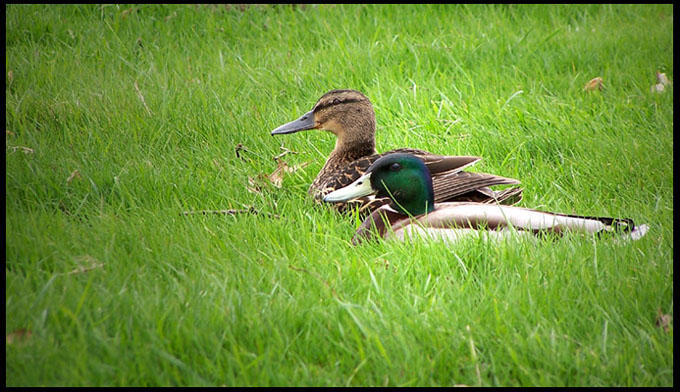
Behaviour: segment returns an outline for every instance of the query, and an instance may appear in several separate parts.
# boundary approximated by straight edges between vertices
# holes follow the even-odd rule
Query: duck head
[[[361,177],[351,184],[326,195],[323,200],[329,202],[339,202],[374,194],[377,197],[387,197],[391,199],[390,207],[401,214],[415,216],[434,211],[434,195],[431,176],[429,170],[421,159],[409,154],[395,153],[386,155],[375,161]]]
[[[271,135],[289,134],[301,131],[315,129],[324,130],[334,133],[337,138],[336,147],[353,148],[360,145],[364,149],[369,148],[374,151],[375,145],[375,115],[370,101],[364,94],[355,90],[332,90],[323,95],[317,102],[312,109],[296,120],[282,125],[271,131]]]

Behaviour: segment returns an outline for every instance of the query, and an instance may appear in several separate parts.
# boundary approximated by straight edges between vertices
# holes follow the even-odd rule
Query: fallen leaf
[[[652,85],[651,88],[651,92],[653,93],[658,92],[662,92],[665,90],[665,86],[663,84],[657,83],[659,84]]]
[[[23,328],[21,328],[7,334],[6,337],[6,344],[22,343],[27,341],[31,336],[33,331]]]
[[[8,84],[11,84],[13,80],[13,72],[14,71],[10,70],[8,72]]]
[[[665,74],[666,73],[661,73],[657,71],[656,75],[657,79],[657,82],[663,85],[668,85],[672,84]]]
[[[585,85],[584,90],[589,91],[602,90],[603,88],[603,79],[600,77],[596,77],[591,80]]]
[[[248,184],[247,189],[249,192],[257,194],[261,194],[263,188],[266,184],[265,185],[264,179],[265,175],[261,173],[256,177],[248,177]]]
[[[382,261],[382,262],[385,267],[385,269],[389,269],[390,263],[387,259],[381,259],[378,261]]]
[[[670,332],[669,331],[670,324],[673,317],[667,314],[663,314],[663,313],[660,307],[657,311],[657,315],[656,324],[658,327],[663,328],[666,333]]]
[[[137,10],[135,9],[133,9],[132,7],[127,9],[123,11],[122,10],[121,16],[123,19],[128,15],[133,12]]]
[[[301,164],[298,164],[292,167],[287,169],[287,172],[292,173],[296,172],[296,171],[301,169],[307,166],[310,162],[305,162]]]
[[[285,173],[293,173],[298,170],[307,166],[310,162],[304,162],[306,163],[296,165],[292,167],[288,166],[286,162],[281,159],[277,159],[277,167],[273,173],[269,175],[269,179],[271,183],[278,188],[281,188],[282,184],[283,177]]]
[[[656,73],[657,83],[651,86],[651,91],[652,93],[657,92],[661,92],[665,91],[665,87],[670,85],[673,83],[666,77],[665,73],[661,73],[657,71]]]
[[[88,272],[95,269],[102,267],[104,264],[100,262],[92,256],[88,255],[83,255],[85,256],[80,256],[76,257],[76,260],[80,265],[75,269],[66,274],[75,274]],[[89,265],[80,264],[86,262]]]
[[[285,169],[288,167],[284,160],[278,160],[277,167],[274,172],[269,175],[269,179],[271,183],[275,186],[281,189],[283,177]]]
[[[30,148],[22,146],[7,146],[6,149],[11,149],[13,153],[14,152],[18,149],[19,149],[26,154],[30,154],[34,153],[34,150]]]
[[[13,136],[15,135],[14,132],[7,130],[6,131],[6,135],[9,136]]]
[[[66,182],[67,185],[71,183],[76,177],[78,178],[82,178],[78,170],[77,169],[73,171],[67,179]]]

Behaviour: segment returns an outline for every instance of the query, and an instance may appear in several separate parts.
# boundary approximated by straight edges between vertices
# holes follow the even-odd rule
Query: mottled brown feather
[[[475,201],[487,203],[500,203],[513,204],[521,200],[522,188],[514,188],[498,191],[491,190],[488,186],[520,183],[516,180],[488,174],[461,171],[481,159],[477,157],[443,156],[412,148],[401,148],[378,154],[375,148],[375,115],[369,99],[363,93],[353,90],[332,90],[322,96],[312,108],[315,124],[312,128],[300,129],[320,129],[329,131],[335,134],[337,138],[336,146],[308,190],[317,202],[321,203],[323,196],[337,189],[347,186],[360,177],[374,161],[384,155],[392,153],[408,153],[418,156],[424,161],[431,173],[436,202],[453,201]],[[334,207],[341,211],[359,207],[362,212],[370,212],[387,203],[388,199],[375,199],[371,197],[364,197],[343,203],[334,203]]]

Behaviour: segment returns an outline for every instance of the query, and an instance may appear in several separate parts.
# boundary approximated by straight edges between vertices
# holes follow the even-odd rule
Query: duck
[[[411,148],[399,148],[383,153],[377,153],[375,142],[376,121],[373,107],[368,97],[359,91],[347,89],[336,89],[328,92],[321,96],[311,110],[295,120],[282,125],[271,131],[271,135],[281,135],[316,129],[329,131],[336,136],[335,146],[322,168],[308,189],[308,193],[320,204],[323,200],[324,196],[353,182],[363,175],[371,164],[386,154],[401,153],[416,156],[426,163],[432,178],[436,202],[453,201],[472,201],[486,203],[516,204],[522,199],[522,187],[512,187],[496,191],[488,187],[496,185],[513,185],[520,184],[519,180],[490,174],[465,171],[463,170],[482,159],[474,156],[450,156],[433,154],[423,150]],[[358,206],[360,212],[369,213],[389,201],[384,198],[358,198],[342,203],[335,203],[334,207],[341,211],[346,211]]]
[[[464,201],[460,202],[436,202],[433,189],[433,181],[426,164],[417,156],[401,153],[393,153],[380,157],[356,180],[347,186],[324,195],[325,202],[341,202],[355,198],[373,195],[388,198],[389,202],[374,210],[361,224],[352,238],[353,245],[381,238],[396,238],[400,240],[414,237],[424,237],[455,242],[483,231],[491,238],[501,238],[531,236],[552,233],[558,236],[567,232],[574,232],[598,234],[613,232],[620,234],[623,238],[636,240],[648,233],[648,225],[635,225],[632,219],[573,215],[543,211],[515,206]]]

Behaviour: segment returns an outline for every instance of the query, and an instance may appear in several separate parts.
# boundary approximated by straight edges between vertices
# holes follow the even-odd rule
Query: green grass
[[[274,386],[450,386],[673,386],[673,326],[666,332],[656,325],[657,310],[673,315],[673,92],[650,93],[658,69],[673,79],[673,5],[475,6],[253,6],[243,10],[218,6],[47,6],[7,5],[6,14],[6,386],[160,386],[181,385]],[[334,145],[333,135],[315,131],[273,138],[269,131],[309,110],[320,95],[333,88],[355,88],[367,94],[375,105],[379,151],[411,146],[442,154],[482,156],[476,170],[522,179],[525,192],[521,205],[568,213],[628,217],[651,226],[648,236],[632,244],[575,235],[552,241],[487,244],[472,239],[452,248],[440,243],[383,242],[354,248],[348,243],[359,221],[312,202],[305,192]],[[310,163],[284,179],[280,189],[260,178],[261,192],[249,192],[249,179],[274,172],[281,144],[297,153],[282,157],[289,165]],[[251,205],[262,214],[180,215],[189,210],[246,209]],[[587,93],[582,87],[597,75],[604,79],[604,91]]]

